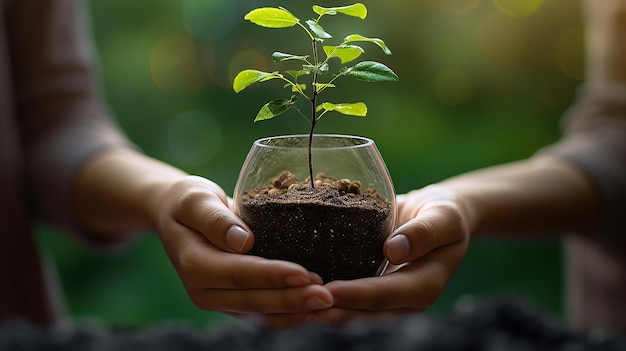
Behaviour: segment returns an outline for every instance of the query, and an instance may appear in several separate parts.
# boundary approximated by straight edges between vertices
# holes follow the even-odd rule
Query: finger
[[[185,235],[189,238],[180,245],[173,259],[183,282],[188,286],[194,288],[239,289],[273,289],[304,286],[310,284],[320,284],[321,279],[298,264],[286,261],[265,259],[257,256],[236,254],[222,251],[211,244],[201,235],[180,225],[178,232],[181,235]]]
[[[216,289],[198,289],[190,291],[190,295],[195,304],[202,309],[219,311],[231,313],[264,314],[285,314],[302,313],[329,308],[333,305],[333,297],[325,287],[318,285],[307,285],[309,286],[283,289],[226,290]]]
[[[438,185],[428,185],[427,187],[412,191],[407,194],[399,195],[396,197],[398,210],[398,223],[403,224],[415,218],[424,206],[442,201],[451,201],[456,202],[458,201],[458,197],[456,193],[448,188]]]
[[[174,214],[175,219],[182,224],[201,233],[214,245],[225,251],[242,253],[250,250],[254,244],[254,237],[249,229],[241,219],[235,215],[229,206],[229,201],[222,189],[209,180],[198,177],[190,177],[190,179],[180,187],[186,187],[182,192],[180,202]]]
[[[380,276],[349,281],[334,281],[325,285],[332,294],[335,302],[334,307],[357,310],[374,311],[394,310],[408,308],[419,310],[423,310],[434,303],[450,278],[458,268],[465,251],[463,244],[459,243],[432,252],[420,260],[405,264],[392,273]]]
[[[405,262],[413,261],[421,257],[435,249],[465,240],[467,228],[459,209],[455,202],[444,200],[430,203],[422,208],[414,219],[407,222],[395,230],[386,240],[383,248],[386,256],[391,263],[398,264]]]
[[[395,310],[405,308],[411,308],[419,310],[424,309],[432,303],[433,296],[443,288],[443,284],[433,279],[437,277],[433,267],[420,262],[414,262],[401,268],[396,272],[378,277],[367,278],[348,281],[334,281],[325,285],[332,294],[334,299],[334,307],[354,310],[375,311]]]
[[[319,274],[313,272],[309,272],[309,276],[311,283],[316,284],[323,285],[323,280]]]
[[[400,194],[396,195],[396,204],[398,213],[402,213],[407,202],[407,195],[403,194]]]

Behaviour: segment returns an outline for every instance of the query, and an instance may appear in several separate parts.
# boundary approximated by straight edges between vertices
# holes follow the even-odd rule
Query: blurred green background
[[[385,160],[399,194],[465,171],[527,157],[559,137],[559,119],[573,99],[582,78],[582,32],[579,3],[572,0],[364,0],[370,14],[365,21],[347,17],[328,18],[323,27],[340,39],[353,32],[383,38],[394,54],[386,58],[377,47],[365,45],[365,58],[384,62],[400,76],[400,83],[367,83],[344,80],[326,97],[331,101],[365,101],[370,109],[366,119],[337,115],[323,119],[316,132],[357,134],[374,138]],[[148,154],[215,181],[231,195],[241,165],[253,140],[264,136],[307,132],[308,125],[292,113],[259,124],[251,122],[259,108],[268,100],[285,96],[280,83],[268,82],[235,95],[230,86],[233,75],[245,68],[276,70],[269,54],[274,51],[308,54],[309,43],[300,28],[268,30],[243,21],[243,14],[258,6],[285,6],[303,20],[313,16],[311,5],[339,6],[349,3],[332,1],[216,0],[88,0],[90,19],[100,65],[104,93],[113,114],[132,140]],[[98,253],[78,245],[69,238],[44,228],[39,239],[56,263],[69,312],[78,320],[90,319],[117,326],[138,327],[172,320],[199,327],[231,320],[217,313],[197,310],[190,301],[154,234],[143,235],[133,246],[115,253]],[[450,312],[459,301],[506,295],[523,296],[561,319],[564,311],[561,245],[558,238],[538,240],[481,240],[472,243],[463,266],[428,313],[442,315]]]

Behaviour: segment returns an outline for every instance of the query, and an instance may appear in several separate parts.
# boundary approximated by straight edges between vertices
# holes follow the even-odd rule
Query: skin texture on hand
[[[326,286],[333,295],[335,303],[334,308],[316,312],[317,318],[323,322],[341,324],[355,318],[382,318],[423,311],[435,301],[464,258],[469,239],[467,216],[460,200],[455,194],[446,188],[434,186],[398,196],[399,226],[388,238],[384,247],[385,254],[391,264],[382,276],[350,281],[339,281],[329,282]]]
[[[123,241],[141,231],[151,229],[156,231],[191,300],[201,309],[223,312],[241,318],[274,327],[279,327],[305,321],[309,312],[333,306],[333,297],[318,276],[291,262],[265,259],[245,254],[255,244],[253,235],[231,209],[230,200],[218,185],[202,177],[190,176],[175,168],[127,149],[120,148],[94,156],[80,172],[76,189],[75,208],[83,228],[106,241],[113,242]]]

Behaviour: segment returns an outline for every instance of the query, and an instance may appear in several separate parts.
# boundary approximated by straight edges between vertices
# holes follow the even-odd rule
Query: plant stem
[[[311,100],[312,105],[313,117],[314,117],[311,122],[311,126],[309,135],[308,148],[308,163],[310,180],[311,188],[314,188],[313,168],[312,165],[312,143],[316,121],[315,116],[315,106],[316,94],[314,93],[313,97]]]
[[[309,135],[308,148],[308,158],[309,176],[310,180],[311,188],[314,188],[314,182],[312,162],[312,142],[314,134],[314,129],[317,121],[316,114],[316,98],[318,93],[317,88],[317,72],[313,72],[313,91],[311,99],[311,126]],[[314,38],[312,41],[313,57],[314,64],[318,66],[317,43]]]

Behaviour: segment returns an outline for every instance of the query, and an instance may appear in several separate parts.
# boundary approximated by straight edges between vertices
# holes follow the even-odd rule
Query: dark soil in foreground
[[[290,172],[283,172],[271,181],[269,186],[251,190],[241,197],[240,215],[255,234],[255,245],[250,254],[272,259],[288,260],[299,264],[311,271],[319,274],[324,281],[357,279],[376,275],[384,259],[382,247],[385,239],[385,229],[391,209],[390,203],[384,199],[373,189],[362,191],[360,182],[345,179],[337,180],[320,173],[315,179],[315,187],[312,188],[308,179],[301,182]]]
[[[242,324],[211,326],[199,330],[181,325],[162,323],[135,330],[90,323],[77,323],[46,329],[37,327],[20,320],[10,320],[0,323],[0,350],[41,351],[55,350],[72,351],[121,351],[132,350],[171,351],[175,350],[194,351],[228,351],[235,350],[258,351],[365,351],[369,350],[412,351],[418,350],[437,351],[619,351],[626,350],[626,339],[622,336],[601,330],[586,333],[569,329],[533,305],[514,301],[480,301],[473,306],[441,318],[429,318],[428,314],[415,314],[401,318],[381,321],[365,320],[355,322],[339,327],[317,324],[308,324],[282,330],[271,330]]]

